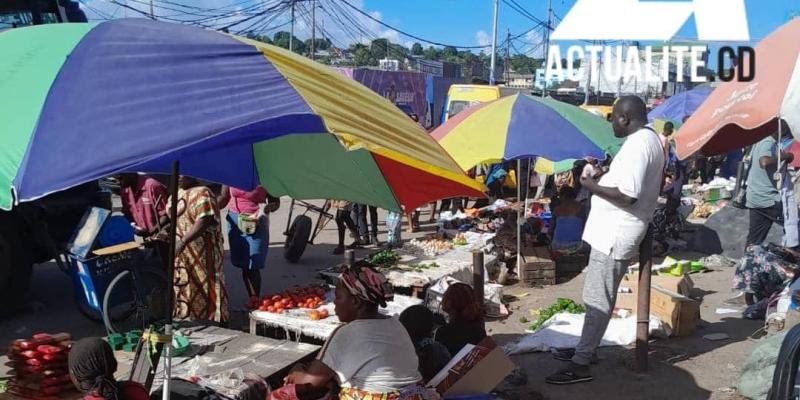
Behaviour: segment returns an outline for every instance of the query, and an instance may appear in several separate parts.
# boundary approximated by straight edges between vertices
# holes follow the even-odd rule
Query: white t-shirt
[[[414,346],[404,326],[394,317],[385,319],[363,320],[352,321],[335,332],[321,361],[336,372],[337,378],[342,387],[351,387],[369,392],[380,393],[387,393],[400,390],[419,382],[422,378],[418,370],[418,360]]]
[[[624,207],[617,206],[599,196],[592,196],[591,209],[584,232],[583,239],[596,250],[613,257],[617,260],[631,260],[638,254],[638,247],[646,232],[648,224],[652,219],[660,192],[664,161],[664,154],[660,139],[654,131],[644,128],[628,136],[619,152],[611,164],[609,171],[599,181],[600,186],[618,188],[624,195],[638,199],[632,206]]]

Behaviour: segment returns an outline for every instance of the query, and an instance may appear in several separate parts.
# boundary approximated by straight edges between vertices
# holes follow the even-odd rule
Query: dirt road
[[[755,344],[746,338],[761,326],[761,322],[743,321],[736,315],[717,315],[715,311],[730,294],[729,286],[732,270],[726,269],[693,276],[697,295],[703,297],[701,325],[696,334],[689,338],[664,340],[651,343],[650,373],[638,374],[633,372],[633,350],[624,348],[605,348],[600,351],[601,363],[594,368],[595,382],[568,387],[556,387],[544,384],[544,377],[563,365],[548,354],[528,354],[513,356],[514,361],[520,366],[528,383],[519,386],[507,385],[501,388],[508,399],[563,399],[567,400],[596,399],[732,399],[731,389],[738,380],[741,364]],[[32,300],[26,312],[0,321],[0,343],[37,332],[69,331],[75,337],[105,334],[102,325],[88,320],[77,311],[68,278],[53,263],[36,267],[33,280]],[[319,270],[338,262],[341,258],[330,254],[336,243],[335,223],[331,223],[313,246],[309,246],[298,264],[290,264],[283,259],[283,233],[288,215],[288,200],[283,200],[281,209],[271,216],[270,239],[270,252],[264,276],[264,291],[275,291],[291,285],[311,282]],[[561,296],[579,300],[584,278],[580,276],[571,281],[557,286],[540,289],[509,287],[504,291],[508,294],[531,293],[511,305],[512,316],[503,321],[489,322],[488,329],[500,344],[520,338],[528,324],[519,322],[522,315],[530,319],[528,310],[545,307]],[[241,310],[246,298],[239,271],[226,262],[226,278],[232,309]],[[725,332],[732,339],[713,343],[702,338],[703,334]],[[244,314],[239,311],[239,322]]]

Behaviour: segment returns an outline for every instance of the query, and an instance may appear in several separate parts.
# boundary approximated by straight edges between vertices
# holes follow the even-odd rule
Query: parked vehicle
[[[497,86],[481,85],[454,84],[450,86],[445,104],[445,111],[442,115],[443,123],[453,116],[470,107],[477,104],[493,101],[503,97],[512,95],[524,92],[521,89],[509,88]]]

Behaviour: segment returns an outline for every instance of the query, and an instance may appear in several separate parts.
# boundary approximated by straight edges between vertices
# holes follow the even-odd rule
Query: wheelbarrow
[[[284,258],[289,262],[294,263],[298,262],[308,244],[314,244],[314,240],[334,217],[329,211],[331,207],[331,203],[328,199],[321,207],[301,200],[296,200],[292,199],[287,220],[287,224],[284,233],[286,237],[284,248]],[[293,215],[295,212],[295,206],[306,209],[292,220]],[[319,214],[315,224],[309,215],[307,215],[313,213]]]

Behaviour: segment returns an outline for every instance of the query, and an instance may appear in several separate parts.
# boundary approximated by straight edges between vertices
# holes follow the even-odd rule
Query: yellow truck
[[[521,90],[496,86],[463,84],[450,85],[445,103],[445,109],[442,115],[442,123],[446,122],[448,119],[462,111],[476,104],[488,102],[507,96],[522,92]]]

